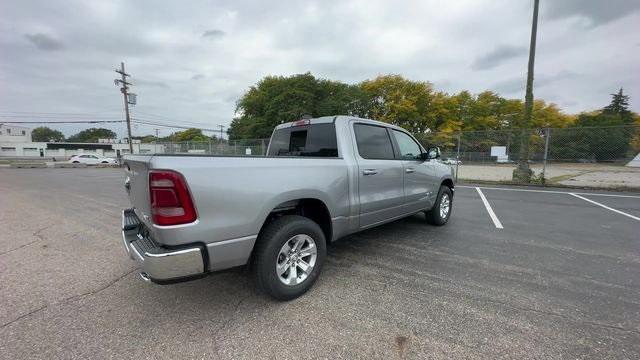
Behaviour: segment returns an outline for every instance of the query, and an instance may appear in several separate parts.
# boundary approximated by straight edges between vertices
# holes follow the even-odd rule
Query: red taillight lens
[[[190,223],[196,220],[197,216],[192,199],[183,176],[177,172],[166,170],[154,170],[149,173],[149,184],[151,207],[151,211],[154,223],[158,225],[174,225]]]
[[[292,126],[294,127],[299,126],[309,125],[311,121],[308,119],[303,119],[301,120],[300,120],[293,122]]]

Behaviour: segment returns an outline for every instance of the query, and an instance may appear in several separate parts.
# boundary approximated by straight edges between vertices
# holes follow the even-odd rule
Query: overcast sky
[[[431,81],[438,90],[454,93],[465,89],[475,92],[493,90],[506,97],[523,98],[533,0],[470,1],[274,1],[39,1],[21,0],[0,2],[0,122],[18,114],[17,120],[29,120],[27,113],[40,112],[38,120],[122,119],[122,98],[113,83],[115,67],[123,60],[133,77],[134,90],[138,95],[138,105],[132,110],[135,117],[159,122],[211,128],[229,124],[234,114],[236,100],[252,85],[266,75],[290,75],[309,71],[316,76],[354,83],[382,74],[397,73],[413,80]],[[640,0],[541,0],[534,89],[535,96],[557,104],[569,114],[605,107],[610,98],[609,94],[621,87],[632,97],[632,110],[640,112]],[[137,125],[133,134],[150,134],[154,126]],[[68,135],[86,126],[57,126]],[[123,124],[106,124],[120,135],[124,134]],[[161,129],[160,136],[169,134],[172,129]],[[66,116],[52,113],[88,114]]]

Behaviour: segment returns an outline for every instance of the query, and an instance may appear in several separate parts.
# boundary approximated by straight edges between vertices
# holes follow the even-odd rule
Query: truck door
[[[394,129],[390,129],[398,156],[402,161],[404,173],[404,185],[405,203],[407,211],[420,211],[431,207],[433,192],[437,190],[436,183],[438,180],[435,175],[435,167],[433,161],[427,160],[422,160],[420,155],[423,151],[422,147],[407,133]]]
[[[395,159],[394,150],[388,130],[382,126],[360,123],[353,124],[355,134],[357,149],[356,157],[358,165],[358,182],[360,209],[360,228],[373,225],[403,214],[404,193],[403,188],[403,169],[402,162]]]

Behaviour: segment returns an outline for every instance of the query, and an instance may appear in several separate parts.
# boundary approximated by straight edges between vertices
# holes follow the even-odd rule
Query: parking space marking
[[[483,193],[479,187],[475,187],[486,209],[494,224],[496,228],[501,229],[503,229],[503,226],[500,221],[497,217],[488,201]]]
[[[575,194],[591,196],[617,197],[624,198],[635,198],[640,199],[640,196],[632,195],[609,194],[597,193],[573,192],[564,191],[544,190],[527,189],[509,188],[487,187],[481,187],[487,190],[515,191],[524,192],[546,193],[559,194]],[[468,188],[472,189],[475,188],[477,189],[478,187],[462,185],[456,185],[456,188]]]
[[[640,218],[635,216],[616,209],[610,207],[600,203],[584,197],[579,195],[575,193],[568,193],[571,195],[591,203],[609,210],[628,217],[632,218],[632,219],[640,221]]]

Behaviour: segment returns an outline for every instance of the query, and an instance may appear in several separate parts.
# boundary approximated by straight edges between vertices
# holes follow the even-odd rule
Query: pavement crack
[[[48,307],[47,305],[42,306],[42,307],[32,310],[29,312],[19,316],[19,317],[4,324],[0,327],[0,328],[4,328],[22,319],[31,315],[39,312],[44,309]]]
[[[75,295],[65,298],[62,300],[51,304],[45,305],[41,307],[19,316],[19,317],[6,323],[1,325],[0,328],[2,329],[22,319],[32,315],[48,308],[52,306],[56,306],[66,304],[78,299],[82,298],[86,296],[94,295],[112,286],[138,269],[134,269],[112,280],[103,286],[93,290],[83,293]]]
[[[115,279],[114,279],[105,285],[96,289],[83,293],[71,296],[71,297],[64,299],[61,303],[71,302],[71,301],[87,296],[94,295],[112,286],[124,278],[138,270],[139,269],[135,268],[130,271],[122,275]]]
[[[0,256],[16,251],[33,244],[38,242],[41,241],[45,240],[44,236],[40,233],[48,229],[54,225],[48,225],[32,233],[32,236],[37,238],[37,239],[17,247],[13,249],[8,250],[4,252],[0,253]]]

